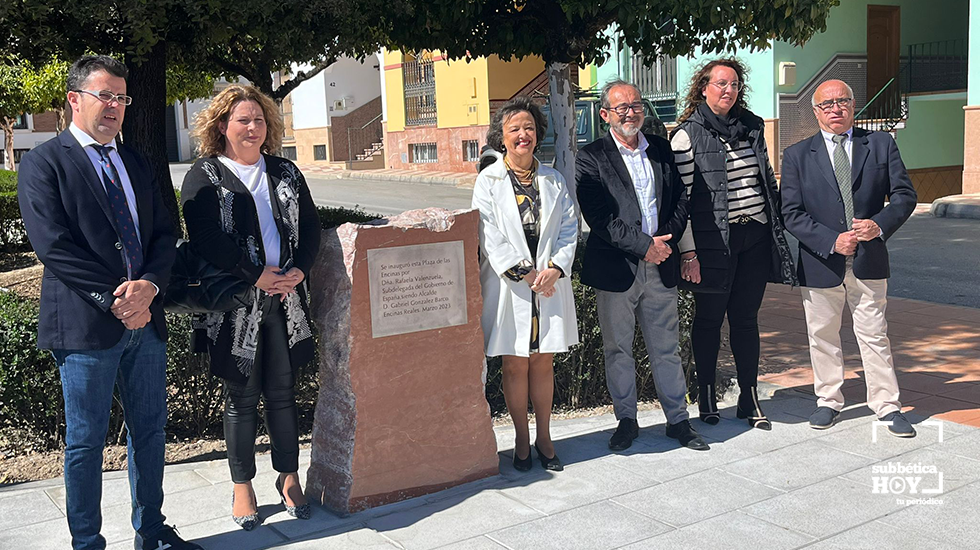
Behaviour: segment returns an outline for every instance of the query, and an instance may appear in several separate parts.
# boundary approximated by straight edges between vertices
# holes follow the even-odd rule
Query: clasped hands
[[[881,230],[877,223],[869,219],[858,219],[854,218],[851,230],[839,234],[836,240],[834,251],[839,254],[846,256],[852,256],[856,253],[858,242],[866,242],[878,237],[882,234]]]
[[[301,283],[305,278],[303,271],[295,267],[291,268],[284,273],[278,268],[270,266],[266,266],[258,280],[256,281],[255,286],[269,294],[274,296],[279,295],[281,300],[285,300],[285,296],[295,291],[295,287]]]
[[[531,290],[547,298],[553,296],[555,292],[554,286],[561,275],[560,271],[554,268],[547,268],[539,272],[534,268],[524,276],[524,281],[530,286]]]
[[[146,280],[130,280],[122,282],[112,293],[116,298],[110,308],[115,317],[121,321],[127,329],[134,330],[144,327],[151,319],[149,307],[156,295],[157,289],[152,283]]]

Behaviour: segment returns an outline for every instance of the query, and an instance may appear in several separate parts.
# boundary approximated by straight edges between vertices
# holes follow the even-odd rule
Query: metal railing
[[[631,57],[631,82],[639,88],[643,97],[653,100],[660,100],[675,99],[677,95],[677,69],[676,58],[663,55],[658,55],[655,62],[649,65],[645,63],[642,54],[634,53]]]
[[[898,74],[890,79],[865,105],[855,116],[855,126],[872,131],[881,131],[890,132],[908,117],[908,101],[905,86],[908,81],[907,73],[909,65],[905,64],[900,69]]]
[[[404,96],[405,100],[406,126],[428,125],[435,124],[437,120],[435,89],[434,62],[429,58],[406,60],[403,65]]]
[[[968,45],[966,39],[954,39],[945,41],[911,44],[908,47],[907,57],[904,61],[908,68],[905,75],[906,80],[903,87],[907,93],[919,93],[966,89],[968,76]]]
[[[359,128],[347,128],[348,154],[347,161],[364,160],[383,147],[383,133],[382,114],[379,114]]]

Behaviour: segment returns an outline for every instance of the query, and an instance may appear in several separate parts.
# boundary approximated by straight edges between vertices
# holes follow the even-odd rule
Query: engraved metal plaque
[[[467,304],[463,241],[446,242],[373,249],[367,251],[369,288],[372,325],[372,336],[376,338],[467,324]]]

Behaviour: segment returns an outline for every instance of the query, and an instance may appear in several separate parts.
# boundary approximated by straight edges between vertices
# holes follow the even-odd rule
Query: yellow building
[[[505,61],[496,56],[450,61],[438,51],[426,52],[414,55],[397,51],[385,51],[383,55],[387,120],[385,132],[386,168],[438,171],[474,172],[480,150],[485,143],[491,116],[497,107],[517,95],[538,95],[545,99],[548,87],[545,65],[540,57],[528,57],[521,60]],[[579,82],[579,71],[573,67],[572,82]],[[583,79],[587,81],[593,71],[581,71]]]

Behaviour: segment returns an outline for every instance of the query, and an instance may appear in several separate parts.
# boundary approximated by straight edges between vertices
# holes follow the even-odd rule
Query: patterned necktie
[[[108,199],[116,224],[117,231],[125,254],[128,274],[131,280],[139,277],[142,273],[144,259],[141,244],[136,234],[135,226],[119,176],[109,156],[110,147],[96,145],[95,147],[99,154]]]
[[[845,149],[844,144],[848,137],[845,133],[844,135],[834,135],[832,141],[836,144],[833,155],[834,161],[834,171],[835,175],[843,201],[846,225],[848,229],[852,228],[854,215],[853,198],[851,179],[852,172],[849,158]]]

